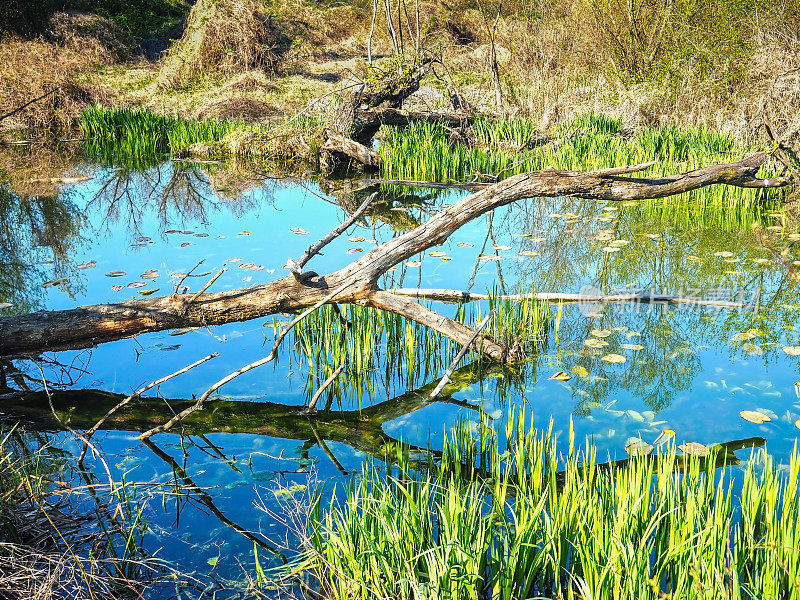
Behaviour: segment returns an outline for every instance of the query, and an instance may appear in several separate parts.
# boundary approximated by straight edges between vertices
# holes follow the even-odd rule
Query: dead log
[[[81,348],[146,333],[195,326],[218,325],[304,309],[315,304],[340,287],[346,286],[331,302],[354,303],[386,309],[440,331],[461,345],[468,343],[473,331],[408,300],[379,289],[376,283],[387,270],[418,253],[442,243],[463,225],[498,207],[531,197],[575,197],[612,201],[662,198],[716,184],[765,188],[785,186],[791,182],[790,177],[757,178],[758,169],[771,157],[766,153],[755,153],[736,162],[714,165],[681,174],[651,179],[610,175],[606,172],[584,173],[551,169],[517,175],[478,191],[447,207],[416,228],[375,248],[354,262],[330,274],[298,280],[291,276],[253,288],[206,294],[194,299],[176,295],[149,298],[56,311],[44,311],[0,318],[0,357],[35,355],[48,350]],[[484,336],[479,341],[482,353],[496,360],[510,358],[508,351]]]
[[[330,130],[326,131],[327,138],[322,147],[323,152],[333,155],[329,170],[333,170],[336,163],[345,162],[349,159],[354,160],[368,168],[373,169],[378,169],[381,164],[381,159],[377,152],[354,140]],[[345,157],[343,161],[341,157]]]

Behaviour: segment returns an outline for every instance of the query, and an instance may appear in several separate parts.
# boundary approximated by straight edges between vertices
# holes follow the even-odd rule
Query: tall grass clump
[[[732,136],[707,129],[675,126],[649,127],[630,137],[621,136],[621,120],[600,115],[587,114],[572,119],[558,126],[551,142],[531,148],[529,142],[538,133],[531,119],[476,120],[472,127],[477,144],[468,146],[450,141],[445,126],[433,123],[414,123],[404,128],[388,128],[380,148],[383,164],[383,177],[394,179],[451,182],[461,182],[485,179],[487,175],[501,179],[517,174],[551,167],[559,169],[585,171],[657,161],[654,166],[642,172],[642,176],[670,175],[715,163],[735,160],[750,149],[739,146]],[[684,194],[682,198],[697,199],[725,206],[776,197],[778,191],[745,189],[728,186],[712,186]]]
[[[89,153],[107,159],[111,162],[139,162],[150,157],[166,155],[181,155],[193,144],[219,142],[230,132],[247,127],[244,123],[233,121],[196,121],[156,114],[145,109],[109,108],[98,105],[92,105],[82,112],[80,119],[80,126],[84,136],[88,138],[87,149]]]
[[[560,446],[550,431],[526,430],[523,414],[510,417],[504,432],[482,423],[476,435],[464,424],[448,438],[439,460],[419,470],[401,446],[386,461],[397,465],[384,470],[373,464],[366,466],[360,479],[325,506],[318,496],[312,507],[302,560],[295,567],[310,577],[307,581],[322,597],[340,600],[368,598],[501,598],[505,599],[550,598],[628,600],[669,598],[713,600],[783,600],[800,598],[800,534],[795,523],[800,513],[800,453],[793,451],[787,470],[778,467],[766,453],[755,455],[742,472],[724,466],[727,455],[721,447],[712,447],[707,457],[679,455],[673,446],[654,456],[643,456],[600,465],[594,448],[576,449],[572,435],[566,448]],[[503,433],[507,443],[501,448],[498,439]]]

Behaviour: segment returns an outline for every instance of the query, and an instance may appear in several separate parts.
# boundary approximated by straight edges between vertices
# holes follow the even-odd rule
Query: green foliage
[[[157,162],[164,154],[179,155],[185,152],[192,144],[220,142],[229,132],[246,128],[247,124],[236,121],[218,121],[214,120],[196,121],[156,114],[144,109],[125,109],[107,108],[93,104],[80,115],[80,126],[85,137],[89,138],[87,149],[89,154],[102,157],[113,163],[122,162],[136,166]]]
[[[379,150],[383,160],[383,176],[387,178],[432,181],[471,181],[486,174],[503,179],[516,174],[550,167],[578,171],[585,171],[657,161],[656,165],[642,172],[644,176],[669,175],[721,161],[731,160],[732,155],[745,153],[748,149],[738,146],[731,136],[706,129],[667,126],[658,128],[648,127],[630,138],[620,136],[620,120],[598,115],[582,115],[560,125],[555,133],[553,142],[532,148],[527,145],[537,131],[535,123],[529,119],[511,119],[495,121],[478,118],[471,127],[479,144],[469,147],[448,141],[446,129],[442,125],[427,123],[414,123],[404,128],[388,128]],[[714,185],[686,194],[682,198],[701,199],[709,205],[725,207],[772,197],[779,193],[773,190],[760,191]]]
[[[642,456],[606,465],[598,464],[595,449],[577,450],[571,434],[565,455],[550,432],[527,431],[522,413],[510,417],[504,432],[508,446],[501,452],[496,429],[482,422],[475,436],[465,423],[448,438],[438,464],[427,464],[427,474],[411,470],[415,464],[402,446],[386,459],[399,465],[386,473],[374,465],[366,467],[360,480],[349,488],[345,497],[323,508],[319,498],[315,502],[304,556],[297,567],[313,577],[323,597],[344,600],[369,597],[436,598],[523,598],[544,597],[621,600],[662,598],[775,600],[800,598],[800,538],[795,521],[800,516],[799,455],[795,449],[785,473],[764,453],[755,454],[742,473],[715,469],[730,459],[723,447],[711,447],[708,456],[677,455],[673,446],[654,456]]]

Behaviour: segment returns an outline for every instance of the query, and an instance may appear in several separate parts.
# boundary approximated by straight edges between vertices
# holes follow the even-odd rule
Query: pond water
[[[250,413],[244,403],[215,415],[212,403],[205,430],[159,434],[145,445],[123,423],[98,433],[93,440],[110,459],[112,469],[149,497],[147,548],[189,572],[238,581],[253,566],[255,537],[262,567],[281,564],[269,549],[293,545],[284,522],[289,499],[302,499],[305,485],[342,483],[391,441],[401,440],[423,447],[441,447],[444,434],[461,419],[478,420],[482,411],[502,427],[508,414],[523,407],[532,425],[565,435],[572,424],[577,439],[592,439],[603,457],[623,458],[630,437],[652,443],[665,428],[675,432],[675,441],[709,444],[747,440],[736,456],[746,461],[752,445],[763,445],[784,461],[800,436],[800,384],[794,348],[800,344],[800,298],[793,275],[798,222],[786,207],[747,205],[708,208],[685,200],[615,204],[569,199],[531,199],[476,220],[455,233],[433,256],[426,252],[386,275],[384,287],[447,288],[477,292],[652,292],[694,299],[741,302],[740,308],[684,304],[551,304],[542,348],[517,375],[492,369],[462,378],[454,395],[426,405],[407,391],[439,380],[448,359],[415,353],[412,365],[389,365],[379,356],[360,370],[352,364],[322,401],[344,416],[302,426],[278,419],[273,404],[302,407],[325,378],[294,335],[287,338],[277,362],[250,372],[221,388],[222,397],[235,402],[270,403],[272,413]],[[259,285],[285,275],[284,263],[341,223],[372,189],[359,189],[351,183],[267,177],[244,166],[171,162],[139,169],[98,165],[75,154],[58,161],[26,155],[26,176],[0,185],[0,208],[3,212],[1,289],[4,315],[171,293],[178,284],[196,292],[224,265],[229,268],[211,287],[216,291]],[[87,350],[49,353],[43,366],[48,379],[85,393],[88,409],[98,412],[92,390],[125,394],[216,351],[219,357],[158,387],[161,399],[191,399],[229,372],[266,355],[275,337],[275,322],[287,323],[290,315],[222,326],[144,335]],[[462,195],[385,189],[377,206],[308,265],[319,273],[334,271]],[[77,456],[82,445],[71,434],[51,432],[51,442]],[[76,183],[35,182],[38,167],[46,180],[59,174],[89,178]],[[740,410],[761,411],[772,420],[758,425],[740,417]],[[36,380],[39,372],[30,362],[15,360],[14,367]],[[432,303],[435,309],[452,316],[454,306]],[[624,362],[607,362],[609,353],[625,357]],[[165,400],[161,421],[173,416]],[[73,417],[83,411],[77,395]],[[563,370],[567,381],[551,378]]]

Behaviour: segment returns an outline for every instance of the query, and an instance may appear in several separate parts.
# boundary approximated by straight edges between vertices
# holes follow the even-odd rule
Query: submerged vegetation
[[[409,454],[400,447],[387,460],[398,464],[385,470],[373,463],[365,467],[362,477],[329,504],[318,497],[307,529],[304,556],[295,568],[311,578],[306,583],[324,597],[345,600],[357,598],[491,598],[520,599],[537,597],[623,600],[652,598],[777,600],[800,598],[800,537],[795,523],[800,516],[799,455],[795,449],[786,468],[776,465],[765,452],[753,450],[744,470],[731,467],[739,461],[722,446],[682,445],[685,455],[678,454],[671,440],[660,446],[657,455],[646,455],[652,448],[634,440],[631,459],[602,465],[591,443],[580,450],[571,435],[567,449],[558,445],[552,431],[527,430],[522,412],[511,415],[504,431],[482,422],[476,433],[466,422],[449,437],[439,460],[421,472],[412,470]]]

